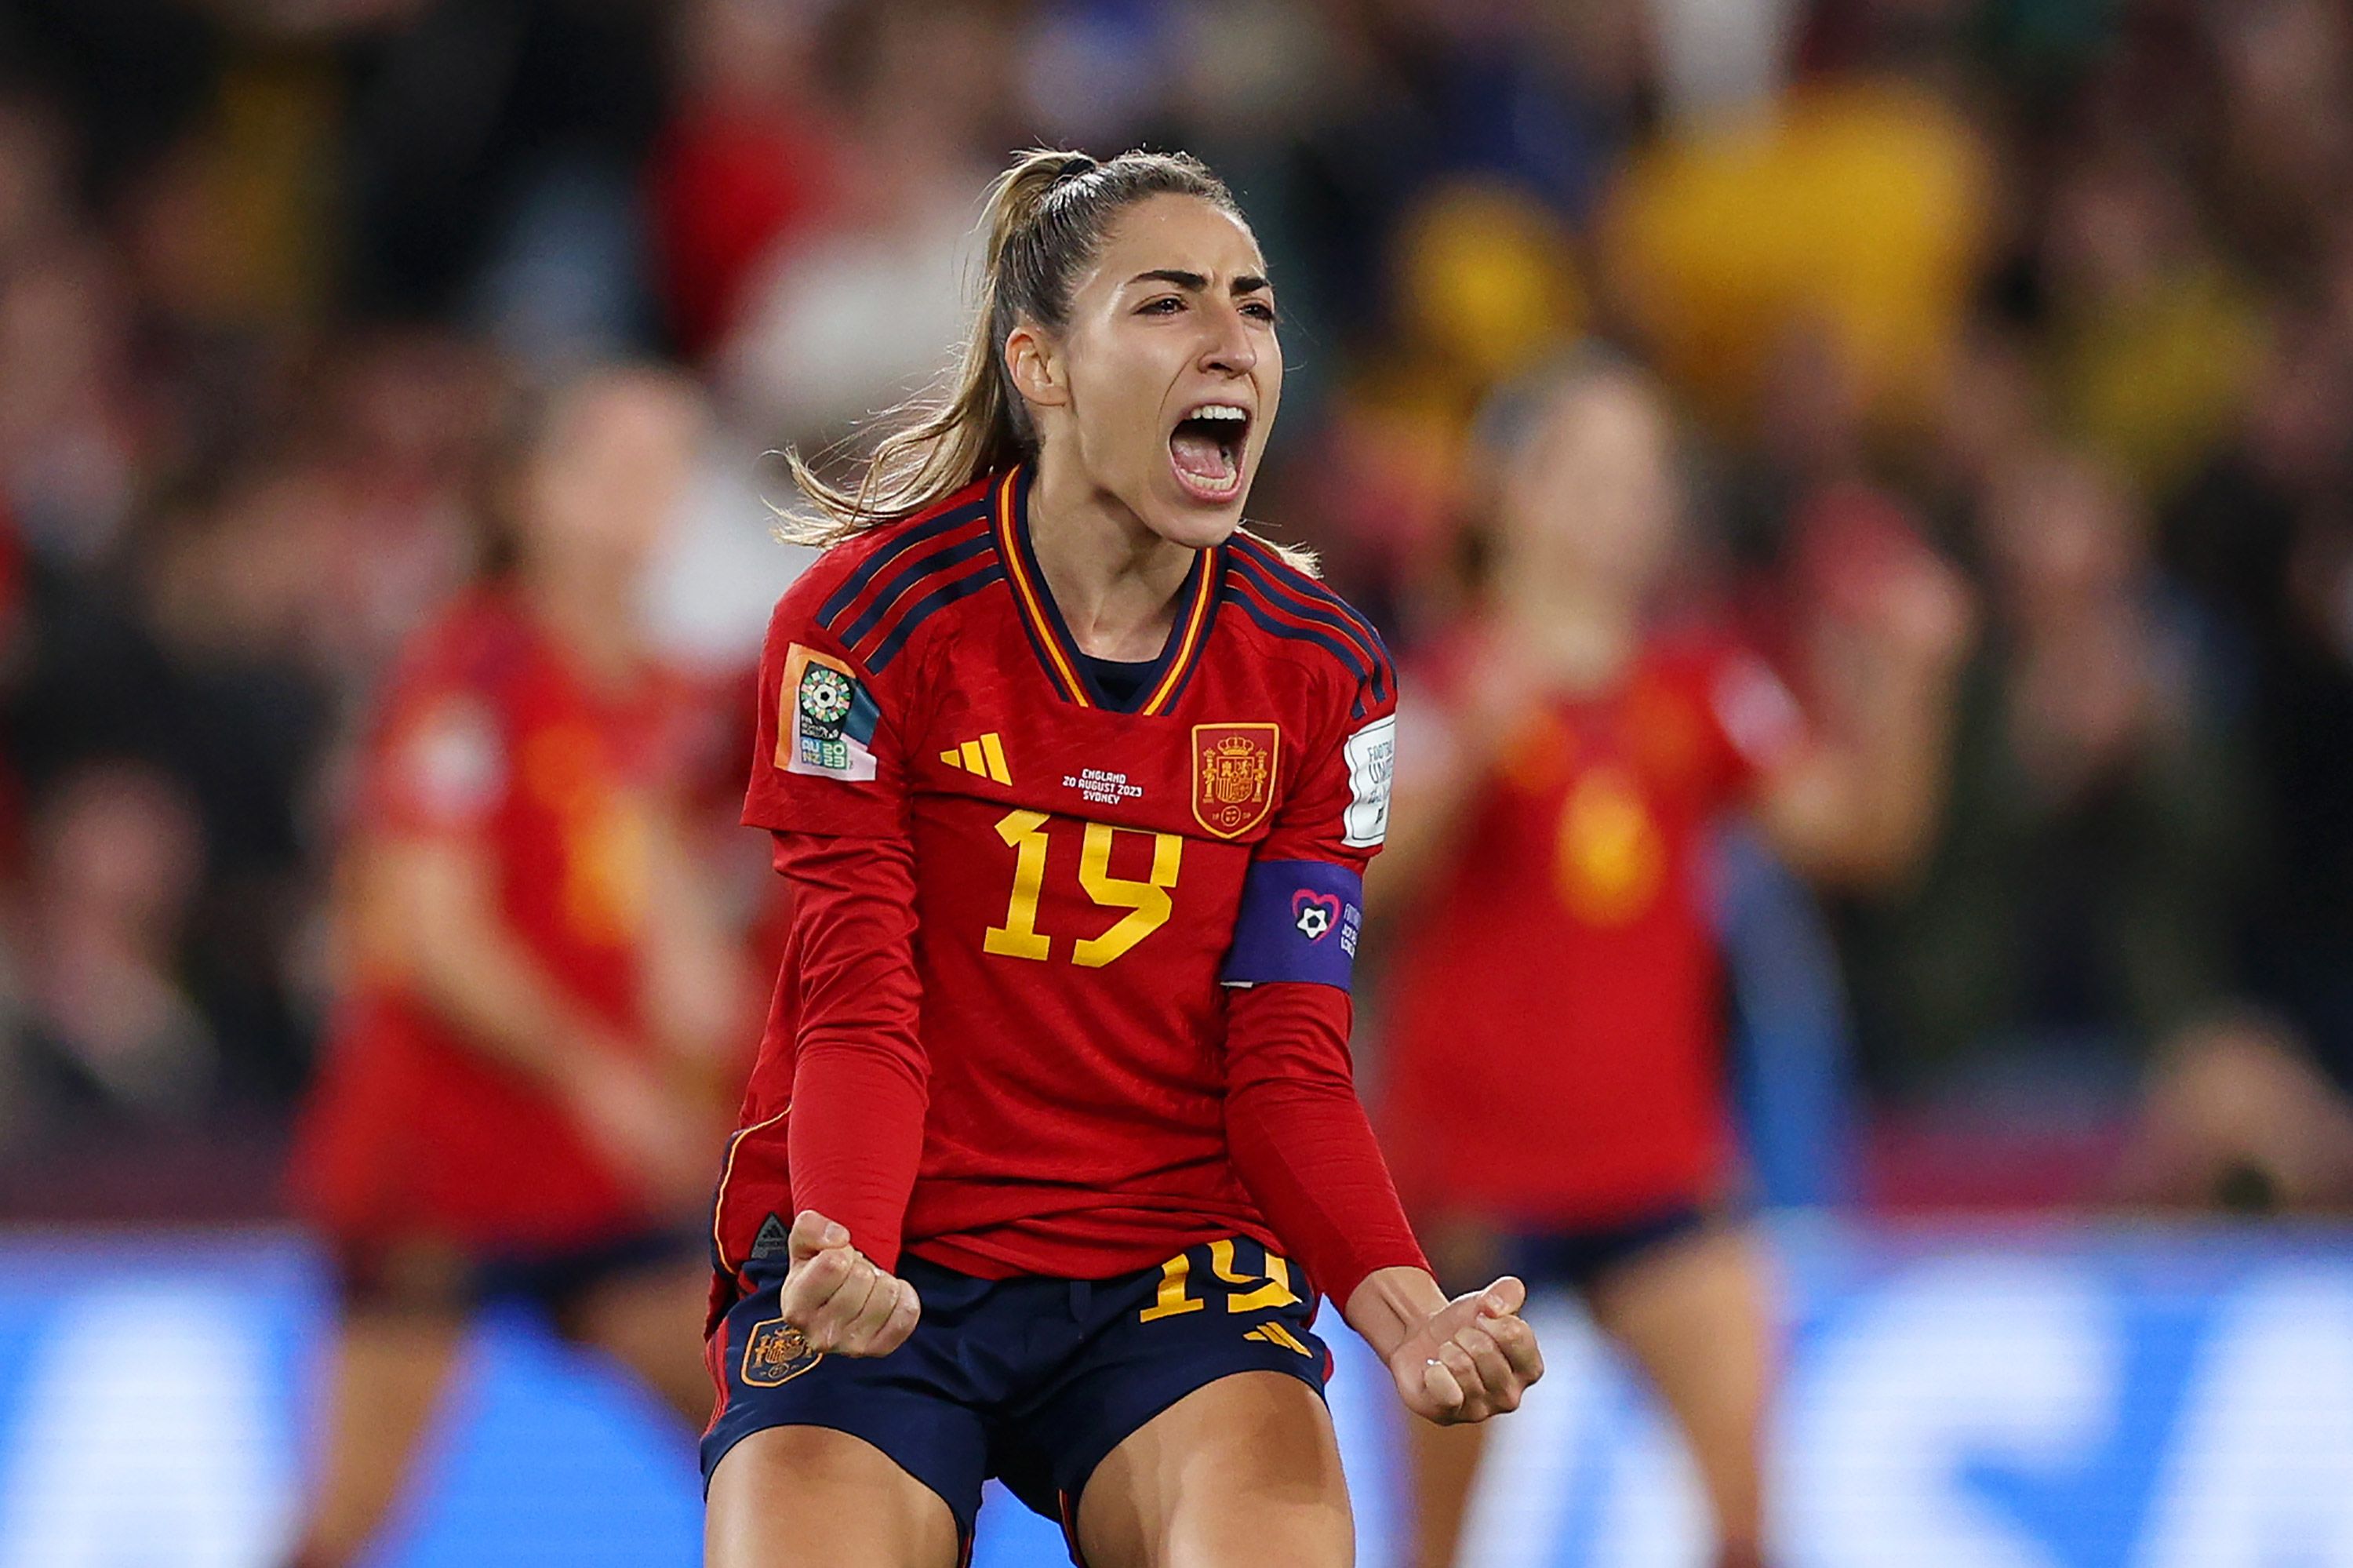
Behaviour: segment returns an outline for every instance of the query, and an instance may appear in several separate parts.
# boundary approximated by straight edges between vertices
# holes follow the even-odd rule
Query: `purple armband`
[[[1228,986],[1282,981],[1307,981],[1349,990],[1362,921],[1362,883],[1360,874],[1345,866],[1319,861],[1272,861],[1254,863],[1247,873],[1231,947],[1220,978]]]

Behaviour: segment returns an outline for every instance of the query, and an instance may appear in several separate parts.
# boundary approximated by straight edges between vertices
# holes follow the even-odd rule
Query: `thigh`
[[[706,1507],[705,1561],[709,1568],[955,1568],[961,1552],[957,1520],[944,1501],[872,1443],[843,1432],[817,1426],[777,1426],[753,1432],[730,1446],[711,1477]]]
[[[1219,1568],[1241,1563],[1281,1563],[1288,1568],[1346,1568],[1355,1562],[1352,1516],[1333,1426],[1324,1403],[1304,1382],[1281,1372],[1237,1372],[1195,1390],[1131,1434],[1096,1467],[1081,1496],[1075,1530],[1086,1568]]]
[[[927,1313],[908,1341],[885,1357],[866,1358],[814,1352],[782,1317],[776,1298],[782,1272],[763,1277],[725,1312],[704,1347],[718,1401],[701,1446],[715,1552],[726,1551],[725,1561],[759,1565],[877,1562],[931,1568],[931,1522],[944,1520],[949,1563],[971,1536],[987,1465],[988,1431],[982,1412],[991,1391],[975,1385],[967,1368],[987,1357],[974,1351],[970,1306],[989,1299],[987,1282],[954,1279],[935,1272],[922,1275]],[[762,1542],[753,1524],[785,1498],[787,1511],[767,1514],[766,1529],[779,1539]],[[876,1558],[860,1554],[903,1548],[917,1556]]]
[[[1617,1263],[1587,1286],[1586,1298],[1598,1325],[1634,1357],[1685,1425],[1711,1426],[1752,1419],[1763,1402],[1775,1353],[1764,1263],[1745,1230],[1715,1225],[1664,1243]]]
[[[1683,1237],[1626,1260],[1590,1285],[1587,1296],[1599,1327],[1620,1343],[1642,1368],[1683,1432],[1710,1499],[1723,1540],[1733,1546],[1753,1546],[1762,1527],[1760,1448],[1777,1351],[1765,1267],[1749,1238],[1737,1229],[1715,1228]]]

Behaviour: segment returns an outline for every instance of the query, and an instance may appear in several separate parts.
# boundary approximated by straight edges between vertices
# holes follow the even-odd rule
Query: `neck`
[[[1149,660],[1159,653],[1175,621],[1176,599],[1197,555],[1194,549],[1155,535],[1129,508],[1078,474],[1040,462],[1036,469],[1029,495],[1027,517],[1032,548],[1060,614],[1082,652],[1102,659],[1132,662]]]
[[[1508,600],[1503,609],[1512,638],[1550,683],[1570,693],[1586,693],[1613,685],[1634,659],[1641,643],[1642,616],[1640,605],[1620,596],[1588,591],[1550,594],[1540,603],[1532,599]]]
[[[626,586],[595,580],[525,574],[522,593],[529,610],[582,672],[596,683],[617,682],[634,672],[642,655],[636,609]]]

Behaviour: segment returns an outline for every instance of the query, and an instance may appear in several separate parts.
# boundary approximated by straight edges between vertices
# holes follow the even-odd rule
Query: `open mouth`
[[[1210,503],[1229,502],[1241,488],[1243,459],[1251,417],[1247,409],[1231,403],[1207,403],[1194,408],[1176,424],[1168,440],[1173,471],[1180,487],[1193,499]]]

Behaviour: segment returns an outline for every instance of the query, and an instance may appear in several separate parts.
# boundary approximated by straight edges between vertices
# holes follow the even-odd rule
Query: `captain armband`
[[[1362,924],[1362,879],[1357,871],[1321,861],[1270,861],[1252,863],[1246,875],[1232,945],[1219,980],[1229,987],[1287,981],[1320,983],[1348,991]]]

